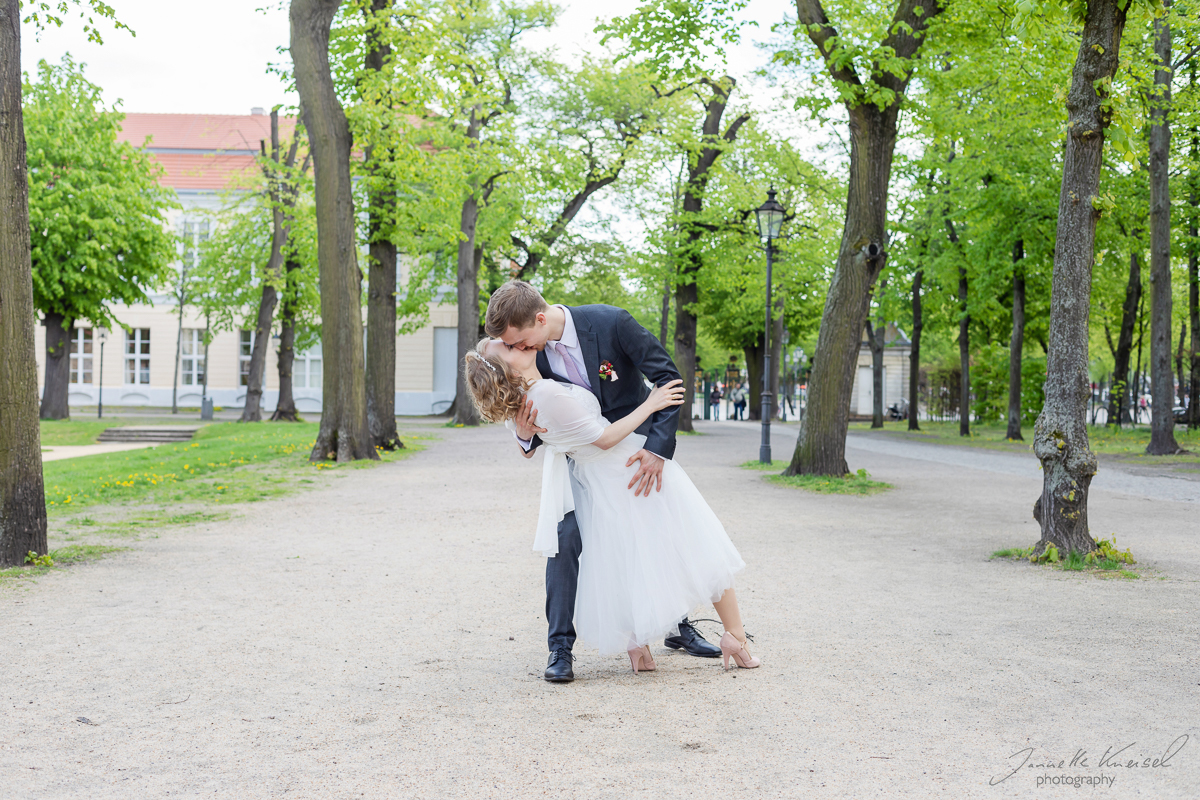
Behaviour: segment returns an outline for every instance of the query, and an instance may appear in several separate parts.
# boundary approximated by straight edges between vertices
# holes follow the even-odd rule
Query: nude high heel
[[[747,644],[740,641],[731,633],[725,632],[719,642],[722,653],[725,670],[729,670],[729,661],[731,657],[739,668],[753,669],[761,665],[760,659],[752,656],[747,649]]]
[[[643,671],[656,671],[656,666],[649,648],[646,644],[642,646],[630,649],[626,652],[629,656],[634,674],[638,673],[639,669]]]

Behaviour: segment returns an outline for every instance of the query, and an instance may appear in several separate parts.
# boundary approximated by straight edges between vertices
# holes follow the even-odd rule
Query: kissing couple
[[[513,279],[493,292],[486,314],[485,337],[464,359],[466,385],[483,419],[510,427],[526,459],[545,447],[541,504],[533,549],[547,557],[546,584],[550,656],[544,679],[555,683],[574,680],[572,651],[577,635],[604,654],[627,651],[634,673],[657,669],[648,642],[673,633],[663,644],[701,656],[722,656],[727,670],[731,658],[740,668],[755,668],[761,662],[750,654],[733,585],[733,575],[745,565],[718,519],[673,456],[684,389],[677,369],[661,344],[626,311],[609,305],[550,306],[531,284]],[[712,601],[725,630],[717,649],[703,639],[686,619],[692,608]]]

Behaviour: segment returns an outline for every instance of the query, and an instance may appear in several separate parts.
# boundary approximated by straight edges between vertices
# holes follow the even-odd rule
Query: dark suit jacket
[[[618,307],[597,304],[569,308],[578,335],[587,377],[593,393],[600,402],[602,414],[611,422],[626,416],[645,400],[649,392],[642,379],[642,375],[656,387],[681,377],[671,359],[659,341],[626,311]],[[647,437],[644,449],[668,459],[673,458],[680,407],[676,406],[655,412],[636,430]],[[538,352],[537,365],[543,377],[569,383],[568,378],[552,372],[545,352]],[[602,380],[599,375],[600,363],[609,361],[618,379]],[[540,445],[540,439],[534,438],[533,447]]]

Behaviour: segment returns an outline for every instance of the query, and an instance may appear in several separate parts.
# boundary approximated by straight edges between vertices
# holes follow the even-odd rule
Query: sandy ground
[[[545,662],[542,559],[530,552],[541,460],[525,462],[504,430],[432,429],[441,439],[408,460],[347,473],[325,489],[245,507],[238,518],[164,532],[127,553],[45,576],[26,588],[1,592],[0,795],[19,798],[296,797],[300,798],[1019,797],[1196,798],[1200,793],[1199,545],[1197,503],[1103,480],[1091,498],[1091,527],[1139,556],[1142,580],[1107,580],[987,558],[995,548],[1031,545],[1038,536],[1029,512],[1040,485],[1035,463],[1015,455],[852,437],[848,460],[897,488],[871,497],[821,496],[774,485],[735,465],[757,456],[757,424],[714,422],[680,441],[678,457],[723,520],[748,563],[738,589],[762,669],[724,672],[719,663],[657,649],[659,672],[633,676],[626,661],[579,648],[575,683],[551,686],[539,678]],[[776,456],[790,452],[796,429],[776,426]],[[1037,784],[1065,776],[1106,782],[1079,788]],[[1126,767],[1172,750],[1166,766]]]
[[[42,462],[52,461],[97,454],[149,448],[154,446],[158,443],[118,442],[87,445],[66,446],[66,445],[42,448]]]

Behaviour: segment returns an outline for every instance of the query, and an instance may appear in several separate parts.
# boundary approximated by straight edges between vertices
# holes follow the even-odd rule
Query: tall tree
[[[366,382],[368,427],[374,447],[390,450],[403,448],[395,422],[395,378],[397,315],[397,247],[388,230],[388,222],[395,217],[393,198],[397,187],[386,179],[387,146],[371,143],[364,147],[367,173],[369,262],[368,268]],[[363,9],[367,24],[365,69],[380,78],[390,65],[392,50],[388,34],[393,0],[371,0],[371,6]],[[395,113],[396,104],[385,88],[377,94],[378,102],[391,115]],[[385,120],[381,138],[386,139],[391,125]]]
[[[526,124],[532,128],[530,146],[523,149],[522,182],[528,187],[520,222],[511,233],[513,277],[529,281],[593,196],[617,181],[643,138],[659,129],[660,118],[668,106],[647,70],[639,64],[626,64],[623,68],[590,58],[577,70],[547,65],[549,73],[527,104]]]
[[[1068,122],[1053,273],[1045,402],[1035,425],[1034,452],[1043,465],[1043,490],[1034,510],[1041,527],[1041,537],[1034,550],[1039,555],[1052,544],[1061,552],[1090,552],[1096,548],[1088,527],[1088,491],[1098,463],[1088,444],[1086,408],[1090,392],[1088,369],[1088,327],[1096,224],[1100,213],[1099,186],[1103,147],[1112,112],[1107,89],[1118,67],[1120,43],[1131,0],[1090,0],[1077,8],[1083,15],[1079,49],[1067,98]]]
[[[43,419],[68,418],[69,344],[75,320],[88,320],[97,326],[113,327],[110,304],[150,303],[146,290],[164,281],[176,256],[176,241],[166,227],[166,210],[178,206],[169,190],[159,186],[160,169],[148,153],[118,139],[123,114],[104,108],[99,87],[89,82],[68,54],[59,65],[40,62],[36,81],[25,85],[24,125],[26,130],[34,301],[46,328],[46,368],[41,413]]]
[[[699,82],[708,90],[700,138],[688,150],[688,170],[682,198],[679,239],[676,250],[675,329],[674,361],[681,375],[692,376],[696,368],[697,322],[694,308],[698,300],[697,276],[703,265],[702,240],[707,229],[698,219],[703,212],[705,194],[714,165],[724,149],[736,139],[739,129],[750,118],[748,113],[741,114],[722,129],[722,120],[735,84],[733,77],[726,76],[719,80],[704,77]],[[693,408],[695,384],[693,380],[685,380],[684,408]],[[679,430],[693,431],[691,414],[680,414]]]
[[[1151,296],[1151,365],[1152,395],[1151,438],[1146,450],[1151,455],[1175,454],[1181,450],[1174,437],[1174,413],[1175,389],[1171,363],[1172,327],[1170,191],[1169,187],[1170,121],[1172,62],[1171,26],[1165,13],[1154,20],[1154,49],[1157,60],[1150,106],[1150,160]],[[1164,8],[1169,11],[1172,0],[1162,0]]]
[[[22,121],[20,53],[20,5],[18,0],[0,0],[0,309],[0,349],[5,355],[0,361],[0,397],[4,397],[4,411],[0,415],[0,567],[21,564],[27,552],[47,552],[47,526],[41,457],[33,325],[35,315],[32,289],[25,138]]]
[[[913,317],[910,356],[909,402],[908,415],[908,431],[919,431],[919,402],[921,351],[921,341],[924,323],[921,292],[924,275],[924,266],[919,264],[913,275],[911,295],[912,319]]]
[[[1191,163],[1188,176],[1188,203],[1189,207],[1188,224],[1188,317],[1191,334],[1191,353],[1189,378],[1188,425],[1191,429],[1200,428],[1200,221],[1197,216],[1200,212],[1200,137],[1194,127],[1191,132]],[[1194,64],[1189,72],[1192,88],[1196,85]]]
[[[274,313],[285,278],[283,273],[286,243],[289,233],[286,203],[294,201],[286,187],[286,176],[295,165],[300,137],[295,135],[285,157],[281,152],[278,108],[273,108],[270,117],[270,152],[265,141],[261,142],[263,169],[272,218],[271,250],[265,270],[260,280],[261,294],[255,321],[245,401],[240,422],[261,422],[261,402],[265,381],[266,358],[274,321]]]
[[[886,321],[883,315],[883,307],[882,296],[885,282],[881,280],[878,310],[879,318],[873,326],[868,315],[866,322],[866,334],[872,361],[872,429],[884,428],[884,420],[883,401],[884,387],[883,383],[884,353],[886,341]]]
[[[1024,244],[1023,240],[1018,239],[1014,242],[1012,255],[1013,267],[1012,321],[1012,331],[1010,339],[1008,405],[1006,439],[1012,441],[1023,441],[1021,429],[1022,413],[1021,394],[1023,347],[1025,328],[1025,299]]]
[[[1117,341],[1115,347],[1107,324],[1105,330],[1109,347],[1114,359],[1114,365],[1107,418],[1108,425],[1119,427],[1130,419],[1130,398],[1131,394],[1130,371],[1134,333],[1142,297],[1142,280],[1140,260],[1140,232],[1135,230],[1129,240],[1131,244],[1128,278],[1124,295]]]
[[[846,475],[845,445],[850,399],[861,334],[869,307],[870,289],[885,265],[887,241],[887,201],[900,109],[924,32],[944,6],[937,0],[900,0],[879,47],[864,55],[831,24],[819,0],[797,0],[797,21],[818,51],[848,113],[851,148],[846,216],[840,250],[828,292],[810,375],[808,405],[795,451],[785,474]]]
[[[360,306],[362,275],[358,265],[350,171],[351,136],[345,114],[336,94],[330,71],[329,42],[331,24],[341,0],[292,0],[289,11],[291,32],[290,43],[296,85],[314,163],[321,302],[323,365],[323,408],[319,432],[310,457],[314,462],[333,458],[340,462],[362,459],[379,459],[367,427],[362,324]]]
[[[0,413],[0,567],[21,564],[29,551],[43,555],[47,550],[47,525],[39,430],[32,274],[25,131],[23,122],[20,24],[22,3],[17,0],[0,0],[0,354],[0,396],[3,409]],[[47,21],[61,26],[66,2],[52,6],[48,0],[36,0],[27,7],[28,18],[39,29]],[[94,0],[85,4],[99,15],[112,18],[112,8]],[[89,16],[84,30],[92,41],[102,41]]]

